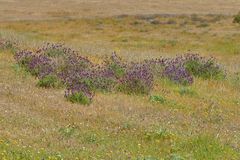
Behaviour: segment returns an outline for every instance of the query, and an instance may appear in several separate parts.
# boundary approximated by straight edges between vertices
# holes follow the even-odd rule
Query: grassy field
[[[5,20],[5,21],[20,20],[36,20],[45,19],[78,18],[89,17],[87,18],[96,17],[106,17],[126,14],[128,15],[145,14],[143,15],[154,14],[191,14],[195,13],[200,14],[226,14],[231,15],[236,14],[239,10],[240,6],[240,2],[237,0],[203,0],[199,1],[195,0],[183,0],[185,1],[177,0],[129,0],[125,1],[119,0],[94,0],[90,1],[86,0],[73,0],[69,1],[61,0],[20,0],[22,1],[14,0],[0,0],[0,21]]]
[[[125,159],[148,160],[162,159],[171,160],[240,160],[240,154],[240,25],[232,23],[233,19],[232,15],[238,12],[240,3],[236,0],[200,1],[187,0],[183,2],[175,0],[171,1],[140,1],[135,5],[136,1],[122,2],[116,0],[109,2],[104,0],[88,2],[79,0],[67,1],[44,1],[40,4],[36,1],[25,0],[21,1],[0,1],[0,37],[17,41],[21,43],[23,48],[36,48],[44,42],[63,42],[77,50],[84,56],[89,56],[91,60],[97,63],[102,61],[104,57],[115,51],[127,61],[138,61],[162,56],[167,57],[187,53],[198,53],[204,56],[211,56],[216,57],[217,61],[224,65],[228,74],[226,80],[219,80],[195,78],[192,86],[184,86],[161,80],[154,83],[154,88],[150,95],[129,95],[121,93],[97,93],[92,105],[86,106],[69,102],[63,97],[64,89],[46,89],[35,86],[38,80],[18,66],[9,50],[0,51],[0,159],[13,160],[30,160],[34,159],[45,160],[65,159],[69,160],[78,159]],[[149,99],[151,95],[162,97],[163,101],[153,102]],[[28,5],[32,5],[30,9],[26,10]],[[12,6],[18,6],[13,11]]]

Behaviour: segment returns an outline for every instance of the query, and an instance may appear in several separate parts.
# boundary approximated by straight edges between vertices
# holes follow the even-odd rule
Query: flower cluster
[[[33,54],[35,53],[30,51],[24,50],[22,51],[20,51],[15,54],[15,59],[17,60],[19,64],[23,65],[30,73],[36,76],[41,79],[41,78],[45,78],[44,77],[55,73],[56,68],[54,62],[48,57],[44,55],[40,54]]]
[[[120,90],[127,93],[132,94],[132,93],[137,94],[148,94],[151,90],[153,86],[153,75],[149,66],[145,64],[137,63],[133,63],[127,68],[126,73],[120,80]]]
[[[48,87],[54,87],[59,80],[66,88],[65,96],[69,101],[85,104],[90,104],[94,96],[96,91],[120,91],[129,94],[149,94],[153,87],[155,79],[166,78],[178,84],[189,85],[193,83],[194,76],[198,77],[209,78],[217,77],[225,75],[224,70],[216,62],[213,58],[206,58],[196,54],[188,54],[171,58],[162,58],[146,60],[138,63],[125,61],[114,53],[111,56],[104,59],[104,63],[100,64],[95,64],[90,61],[88,57],[79,56],[79,53],[61,44],[52,44],[48,43],[34,52],[25,50],[17,52],[15,56],[16,61],[39,79],[39,86]]]

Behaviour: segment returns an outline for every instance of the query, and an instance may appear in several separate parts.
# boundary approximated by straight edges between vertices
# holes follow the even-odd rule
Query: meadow
[[[49,160],[95,159],[178,160],[240,160],[240,24],[234,22],[233,14],[237,14],[239,3],[235,1],[227,2],[219,0],[218,6],[211,1],[195,2],[188,0],[184,3],[175,0],[167,3],[156,1],[146,2],[141,0],[136,7],[133,1],[125,2],[113,1],[109,3],[103,0],[90,3],[75,0],[70,3],[63,2],[51,7],[50,1],[45,1],[39,7],[37,1],[26,1],[21,2],[1,1],[3,9],[10,5],[17,6],[16,10],[0,11],[3,15],[0,24],[0,159],[13,160]],[[28,4],[33,4],[29,14],[25,13]],[[61,12],[63,5],[73,10]],[[191,8],[186,12],[182,11],[184,7]],[[82,94],[75,96],[75,89]],[[83,9],[78,10],[78,2]],[[46,75],[52,77],[46,80]],[[161,5],[163,10],[158,11]],[[164,10],[167,5],[169,10]],[[112,7],[117,5],[117,9]]]

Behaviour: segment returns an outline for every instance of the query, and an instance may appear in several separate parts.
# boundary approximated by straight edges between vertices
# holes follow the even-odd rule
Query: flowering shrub
[[[126,72],[126,68],[127,66],[126,62],[124,62],[119,56],[118,57],[114,51],[111,56],[105,60],[105,66],[107,69],[108,70],[112,72],[116,78],[121,79],[119,78],[123,77]]]
[[[27,67],[30,62],[33,55],[33,52],[27,50],[23,50],[18,52],[14,55],[14,57],[17,62],[17,63],[26,68],[27,68]]]
[[[65,97],[72,102],[75,103],[75,102],[78,103],[85,105],[87,105],[91,103],[94,96],[94,92],[92,91],[87,83],[88,82],[82,82],[75,80],[77,81],[74,81],[70,84],[68,84],[67,89],[65,92]]]
[[[163,75],[172,81],[177,83],[185,85],[192,84],[193,82],[193,78],[191,74],[182,66],[180,66],[173,64],[174,65],[170,65],[166,66],[165,71],[164,69]]]
[[[54,74],[55,69],[55,65],[53,61],[51,61],[51,59],[44,55],[38,54],[34,54],[33,52],[25,50],[21,51],[20,51],[15,54],[15,58],[20,65],[24,66],[27,71],[28,71],[33,75],[39,77],[37,78],[42,78],[48,75],[53,74]]]
[[[149,67],[150,66],[148,66],[144,64],[133,64],[127,69],[126,73],[120,81],[119,88],[120,91],[130,94],[148,94],[151,90],[153,86],[153,75]]]
[[[186,70],[180,58],[178,57],[172,59],[170,58],[164,58],[147,61],[147,65],[148,63],[151,67],[152,72],[156,79],[157,78],[167,78],[172,81],[176,83],[183,84],[192,84],[193,82],[193,78],[191,74]]]
[[[183,57],[184,65],[184,66],[187,70],[189,72],[193,75],[197,77],[200,77],[206,79],[212,78],[215,79],[223,79],[226,75],[225,71],[224,71],[223,67],[218,64],[217,63],[215,59],[211,57],[212,58],[201,57],[200,55],[196,54],[188,54]]]
[[[124,61],[114,53],[109,57],[106,58],[103,64],[94,64],[86,57],[81,56],[75,51],[60,44],[48,44],[40,48],[35,52],[24,50],[17,52],[15,56],[16,61],[28,71],[39,79],[38,86],[43,87],[56,87],[63,83],[66,88],[65,97],[70,101],[87,105],[91,103],[96,92],[101,91],[107,92],[112,91],[120,91],[129,94],[149,94],[153,87],[154,79],[161,78],[166,78],[176,83],[184,85],[191,85],[193,82],[193,76],[205,78],[219,78],[225,76],[225,72],[220,65],[216,63],[215,59],[202,57],[196,54],[189,54],[172,58],[162,58],[146,60],[138,63]],[[153,100],[161,101],[161,98],[157,97],[152,97]]]

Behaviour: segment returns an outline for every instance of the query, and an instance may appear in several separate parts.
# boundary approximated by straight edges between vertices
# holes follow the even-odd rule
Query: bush
[[[188,72],[189,72],[194,75],[194,76],[199,77],[206,79],[221,79],[225,78],[226,75],[224,69],[218,64],[214,58],[208,58],[202,57],[197,54],[186,54],[184,58],[184,66]]]
[[[125,75],[126,71],[127,64],[118,56],[117,56],[115,52],[114,51],[110,58],[107,58],[105,61],[105,66],[108,70],[112,71],[112,72],[117,79],[119,79]]]
[[[176,83],[185,85],[189,84],[188,85],[193,83],[193,78],[191,74],[187,71],[183,65],[183,62],[181,58],[177,57],[175,58],[166,58],[154,59],[146,61],[145,60],[146,65],[150,66],[152,74],[153,74],[155,79],[158,78],[166,78]]]
[[[33,75],[36,76],[41,79],[42,78],[46,76],[51,74],[52,75],[55,73],[56,69],[56,64],[48,57],[44,55],[38,54],[36,54],[30,51],[25,50],[21,50],[23,51],[20,51],[15,54],[15,58],[19,65],[20,64],[22,66],[29,72]]]
[[[54,44],[56,43],[46,43],[45,45],[40,48],[37,48],[39,49],[35,52],[42,54],[46,55],[46,56],[54,58],[57,57],[66,56],[66,54],[72,51],[70,48],[66,48],[63,44],[58,43]]]
[[[80,76],[79,78],[78,75],[75,77],[71,77],[67,83],[66,84],[67,86],[67,90],[65,92],[65,97],[70,101],[74,103],[79,103],[85,105],[89,105],[91,103],[94,96],[94,90],[92,90],[91,85],[91,83],[85,79],[80,79]]]
[[[17,52],[14,56],[15,59],[19,65],[25,68],[27,68],[27,67],[30,62],[33,55],[33,52],[27,50],[24,50]]]
[[[208,58],[202,57],[196,54],[189,54],[172,58],[164,58],[145,60],[138,63],[131,62],[131,63],[124,61],[114,53],[109,57],[105,59],[105,63],[101,64],[94,64],[86,57],[79,56],[77,52],[60,44],[47,44],[47,45],[39,49],[35,52],[24,50],[17,52],[14,56],[19,65],[24,67],[28,71],[39,79],[38,86],[43,87],[58,87],[63,83],[66,87],[65,97],[72,102],[75,102],[83,104],[89,104],[91,103],[96,91],[118,91],[130,94],[149,94],[153,87],[153,81],[157,78],[168,79],[176,83],[184,85],[191,85],[193,82],[193,76],[205,78],[213,78],[217,79],[225,77],[225,72],[221,66],[212,58]],[[164,103],[165,99],[159,96],[151,96],[149,100]],[[189,90],[183,89],[180,92],[181,95],[186,94],[192,94]]]
[[[125,75],[120,81],[119,87],[118,87],[120,91],[129,94],[148,94],[151,90],[153,86],[153,76],[149,67],[145,65],[139,64],[133,64],[132,66],[128,68]]]
[[[116,74],[110,69],[102,67],[104,68],[99,67],[101,68],[97,69],[93,69],[94,71],[94,72],[90,78],[92,89],[96,91],[100,91],[109,92],[114,90],[118,82],[116,76]]]
[[[233,23],[237,23],[240,24],[240,11],[238,14],[234,16]]]
[[[165,69],[163,75],[172,81],[176,83],[178,83],[184,85],[189,85],[193,83],[193,78],[192,76],[183,66],[179,65],[180,66],[173,64],[172,65],[168,65]]]

